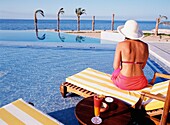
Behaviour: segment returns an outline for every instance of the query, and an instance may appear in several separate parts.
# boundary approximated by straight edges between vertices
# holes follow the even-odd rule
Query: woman
[[[143,36],[142,30],[141,32],[139,29],[139,27],[137,22],[133,20],[127,20],[124,26],[119,26],[117,30],[118,30],[119,33],[125,36],[125,40],[121,42],[119,42],[116,48],[115,56],[114,59],[114,63],[113,65],[114,71],[111,78],[114,84],[120,88],[126,90],[138,90],[143,88],[147,86],[148,82],[144,74],[143,69],[145,67],[148,57],[149,53],[148,49],[148,45],[140,40]]]

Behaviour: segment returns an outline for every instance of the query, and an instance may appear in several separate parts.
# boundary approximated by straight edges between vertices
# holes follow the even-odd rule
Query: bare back
[[[131,40],[129,39],[122,42],[118,43],[116,50],[114,62],[114,69],[116,69],[120,67],[121,65],[121,74],[128,77],[133,76],[139,76],[143,74],[143,70],[141,70],[145,67],[148,57],[149,54],[148,49],[148,45],[145,43],[141,41],[137,40]],[[130,63],[121,63],[123,62],[132,62]],[[139,62],[141,63],[138,63]]]

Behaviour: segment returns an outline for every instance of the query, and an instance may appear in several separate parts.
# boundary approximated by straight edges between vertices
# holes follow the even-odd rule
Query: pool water
[[[113,50],[95,50],[73,49],[63,49],[43,48],[27,47],[7,46],[9,47],[0,46],[0,89],[0,107],[17,99],[22,98],[27,101],[33,102],[35,105],[35,107],[48,114],[56,118],[65,124],[78,125],[77,121],[74,115],[74,108],[76,105],[82,98],[78,96],[71,96],[67,98],[62,98],[59,89],[61,83],[65,81],[65,78],[78,72],[79,72],[88,67],[94,68],[94,69],[111,74],[113,70],[112,67],[113,60],[115,49],[115,45]],[[152,77],[155,71],[166,72],[160,68],[158,69],[155,63],[150,59],[149,59],[144,71],[149,81]]]
[[[32,30],[26,30],[28,31],[20,30],[0,30],[0,41],[9,41],[26,42],[56,42],[73,43],[89,43],[100,44],[102,42],[103,43],[104,41],[108,43],[108,41],[107,40],[103,40],[101,41],[101,39],[92,38],[83,36],[67,34],[68,33],[63,33],[48,31],[39,31],[37,36],[36,33],[36,32]]]
[[[17,98],[22,98],[27,101],[35,104],[35,107],[57,119],[65,124],[74,125],[79,125],[74,115],[74,109],[76,105],[83,97],[70,95],[69,97],[65,98],[61,96],[59,88],[61,83],[65,81],[65,78],[81,71],[88,67],[93,68],[97,70],[111,74],[113,71],[112,64],[116,46],[117,43],[107,44],[111,42],[105,41],[98,39],[62,33],[42,31],[39,31],[37,37],[35,31],[11,31],[5,30],[0,32],[0,89],[0,107],[13,101],[19,99]],[[159,72],[166,73],[166,71],[160,67],[153,61],[149,59],[146,66],[144,70],[146,76],[149,81],[152,79],[154,72]],[[157,81],[161,81],[163,79],[157,79]]]

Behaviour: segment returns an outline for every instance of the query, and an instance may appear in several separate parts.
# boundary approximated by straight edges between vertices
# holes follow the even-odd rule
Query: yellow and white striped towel
[[[22,99],[19,99],[15,101],[0,108],[0,125],[64,125],[58,121],[50,116],[45,114],[34,107],[27,103]]]
[[[152,89],[151,89],[150,93],[164,97],[168,96],[167,95],[168,86],[170,81],[170,80],[166,80],[168,81],[161,82],[153,85]],[[143,103],[145,106],[145,110],[152,110],[162,108],[164,107],[164,102],[153,99],[148,99]]]
[[[73,84],[77,86],[85,89],[95,93],[102,94],[106,96],[110,96],[115,97],[119,99],[128,103],[133,106],[134,105],[135,105],[137,101],[138,101],[140,97],[140,93],[143,91],[148,92],[152,91],[152,86],[149,86],[143,89],[134,91],[123,90],[118,88],[118,87],[114,85],[111,79],[111,75],[106,73],[95,70],[91,68],[88,68],[78,73],[67,78],[66,77],[66,82],[72,83]],[[159,83],[160,85],[164,85],[165,83],[161,84]],[[152,108],[154,107],[150,106],[148,107]],[[165,82],[167,83],[169,82]]]

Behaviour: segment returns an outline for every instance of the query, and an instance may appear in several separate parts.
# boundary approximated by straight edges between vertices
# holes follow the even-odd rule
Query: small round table
[[[109,108],[104,112],[100,113],[100,117],[102,118],[102,122],[101,125],[127,125],[131,119],[130,106],[126,104],[122,101],[118,99],[111,97],[115,100],[114,101],[110,103],[106,102],[108,104]],[[91,118],[94,117],[94,109],[93,96],[87,98],[85,98],[80,101],[76,106],[75,111],[75,115],[80,124],[87,125],[95,125],[91,122]]]

